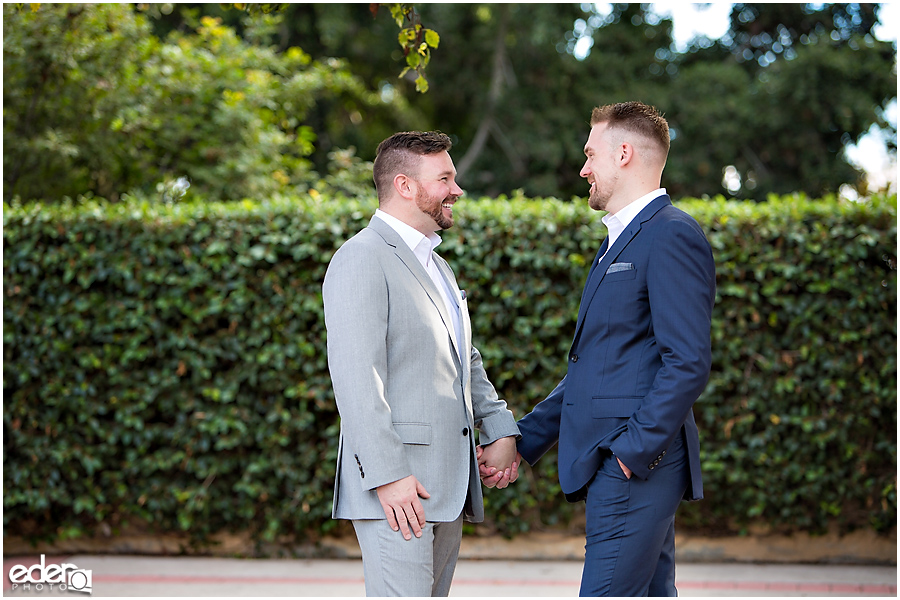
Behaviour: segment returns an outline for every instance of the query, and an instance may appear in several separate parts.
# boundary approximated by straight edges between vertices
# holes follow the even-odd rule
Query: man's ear
[[[395,189],[400,196],[410,200],[415,197],[415,181],[407,175],[401,173],[394,176],[393,184]]]
[[[616,157],[620,167],[627,165],[634,158],[635,150],[631,143],[626,142],[622,142],[617,149],[617,157]]]

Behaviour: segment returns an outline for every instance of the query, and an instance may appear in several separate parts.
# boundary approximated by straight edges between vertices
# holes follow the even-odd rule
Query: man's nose
[[[587,178],[591,173],[587,163],[585,163],[583,167],[581,169],[579,175],[584,178]]]
[[[452,186],[451,189],[451,193],[455,196],[461,196],[464,194],[464,190],[454,181]]]

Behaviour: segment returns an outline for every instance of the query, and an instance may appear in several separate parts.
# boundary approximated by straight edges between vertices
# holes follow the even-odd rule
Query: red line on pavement
[[[802,592],[809,593],[820,592],[836,594],[862,594],[866,595],[879,594],[897,595],[897,585],[879,584],[811,583],[790,582],[716,581],[676,581],[676,586],[681,589],[724,589],[750,591],[791,592]]]
[[[677,587],[684,589],[726,590],[846,594],[871,595],[897,595],[897,586],[884,584],[805,583],[795,582],[717,581],[677,581]],[[214,584],[266,584],[311,585],[364,584],[364,578],[264,577],[227,577],[184,575],[94,575],[93,580],[95,585],[99,583]],[[456,578],[453,583],[459,585],[519,586],[523,585],[558,587],[578,587],[579,581],[573,580],[536,580],[474,579]]]

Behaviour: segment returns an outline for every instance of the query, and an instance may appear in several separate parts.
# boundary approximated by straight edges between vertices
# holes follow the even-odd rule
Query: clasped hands
[[[484,447],[476,446],[476,456],[479,469],[479,474],[483,484],[490,489],[496,487],[501,489],[506,487],[518,478],[518,467],[523,457],[516,451],[516,437],[503,437]]]

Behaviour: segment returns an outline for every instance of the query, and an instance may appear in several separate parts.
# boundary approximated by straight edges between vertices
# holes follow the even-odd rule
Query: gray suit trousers
[[[428,522],[422,529],[422,537],[405,540],[400,532],[393,531],[385,519],[361,520],[352,521],[362,550],[366,595],[380,597],[394,596],[411,597],[448,596],[460,548],[463,518],[461,514],[454,522]]]

